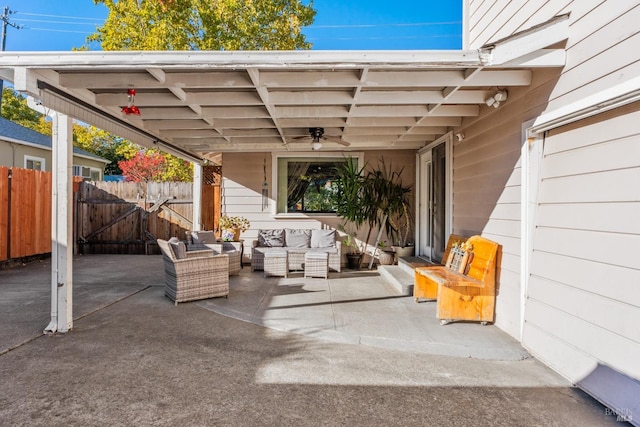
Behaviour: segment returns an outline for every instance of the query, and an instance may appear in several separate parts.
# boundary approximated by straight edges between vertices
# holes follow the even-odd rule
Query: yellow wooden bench
[[[413,294],[415,302],[419,302],[421,299],[434,300],[437,298],[438,286],[431,281],[426,279],[423,272],[427,271],[432,268],[446,265],[448,259],[450,255],[452,247],[457,244],[463,243],[468,239],[459,235],[451,234],[448,239],[447,245],[443,254],[442,260],[440,264],[434,263],[428,266],[418,267],[414,270],[414,283]]]
[[[484,324],[494,321],[495,307],[495,281],[498,244],[480,236],[471,236],[466,242],[470,248],[469,262],[463,272],[454,271],[446,266],[441,266],[422,268],[420,273],[426,286],[431,289],[435,288],[437,296],[437,317],[442,325],[456,320],[471,321],[478,321]]]

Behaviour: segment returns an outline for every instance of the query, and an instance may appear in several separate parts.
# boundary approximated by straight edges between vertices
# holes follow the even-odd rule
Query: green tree
[[[111,161],[105,168],[105,175],[120,175],[122,171],[119,166],[120,161],[133,159],[142,148],[138,145],[108,132],[80,122],[73,122],[73,145],[77,147]],[[51,121],[44,115],[31,109],[28,105],[25,97],[10,88],[3,89],[2,116],[6,119],[46,135],[52,135],[52,128]],[[192,165],[188,162],[166,153],[162,153],[164,160],[162,172],[158,176],[167,181],[192,181],[193,171]],[[147,150],[154,153],[158,150]]]
[[[308,49],[312,46],[301,32],[302,27],[310,25],[315,17],[312,1],[307,6],[296,0],[93,0],[97,4],[103,4],[110,10],[107,20],[96,32],[87,38],[87,45],[93,42],[100,43],[102,50],[289,50]]]
[[[20,125],[47,135],[52,135],[51,124],[43,114],[35,111],[28,106],[26,98],[17,92],[10,88],[4,88],[2,92],[2,109],[1,113],[2,117]]]

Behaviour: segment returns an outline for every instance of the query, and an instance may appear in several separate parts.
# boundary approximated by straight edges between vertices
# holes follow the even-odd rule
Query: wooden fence
[[[0,167],[0,261],[12,258],[22,258],[37,254],[51,252],[51,173],[19,168]]]
[[[179,183],[79,182],[74,183],[74,253],[93,254],[99,253],[114,254],[141,254],[158,253],[155,242],[157,238],[167,239],[174,236],[184,239],[185,231],[192,229],[192,183]],[[51,252],[51,173],[15,168],[0,167],[0,261],[26,257]],[[220,215],[220,178],[203,183],[202,216],[205,229],[215,229]]]

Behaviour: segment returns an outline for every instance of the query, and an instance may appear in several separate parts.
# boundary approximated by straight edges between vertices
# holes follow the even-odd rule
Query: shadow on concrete
[[[63,335],[41,335],[0,355],[0,418],[5,425],[205,425],[258,426],[291,425],[301,426],[332,425],[403,426],[444,425],[617,425],[615,418],[606,414],[604,408],[532,358],[515,361],[496,361],[440,356],[407,350],[345,344],[277,331],[214,313],[195,302],[175,306],[164,295],[160,256],[84,256],[75,263],[78,317],[71,332]],[[2,318],[3,325],[35,322],[39,331],[48,321],[48,312],[33,313],[31,308],[47,306],[49,277],[43,265],[29,265],[19,271],[0,272],[0,299],[3,308],[16,305],[22,308]],[[238,278],[238,283],[256,278],[250,275]],[[121,286],[111,294],[104,289]]]

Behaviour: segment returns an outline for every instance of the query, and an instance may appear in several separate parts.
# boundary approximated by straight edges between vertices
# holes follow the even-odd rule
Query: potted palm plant
[[[392,234],[394,237],[394,241],[398,243],[393,248],[398,257],[411,256],[414,254],[414,247],[410,241],[410,234],[412,230],[413,218],[409,209],[409,203],[403,202],[399,210],[389,217],[389,223],[393,229]]]
[[[348,158],[346,162],[338,168],[337,173],[338,178],[335,186],[336,190],[333,195],[333,202],[337,215],[341,216],[343,220],[354,228],[357,232],[349,235],[353,236],[364,226],[368,227],[366,237],[361,243],[358,252],[364,254],[374,229],[385,229],[388,236],[396,236],[398,228],[393,226],[392,218],[401,216],[407,209],[411,187],[403,185],[401,178],[402,170],[394,171],[384,163],[384,160],[380,160],[378,168],[370,168],[366,165],[359,167],[353,158]],[[363,260],[361,256],[361,264]]]
[[[344,219],[341,227],[344,231],[347,227],[353,231],[348,233],[344,243],[352,248],[354,266],[357,258],[358,269],[361,265],[371,233],[372,228],[378,220],[376,201],[373,195],[371,183],[365,170],[367,165],[359,167],[355,158],[347,158],[345,162],[336,167],[337,178],[334,184],[335,191],[332,195],[332,203],[337,215]],[[355,238],[361,228],[366,225],[370,226],[366,239],[359,244]]]
[[[394,242],[398,242],[398,246],[394,245],[393,249],[398,256],[409,256],[413,254],[413,246],[409,246],[409,238],[412,227],[412,218],[410,212],[410,197],[412,190],[411,185],[404,185],[401,178],[404,167],[395,172],[391,166],[387,167],[384,160],[380,160],[378,169],[373,175],[376,196],[379,201],[379,210],[380,222],[385,231],[387,236]]]

